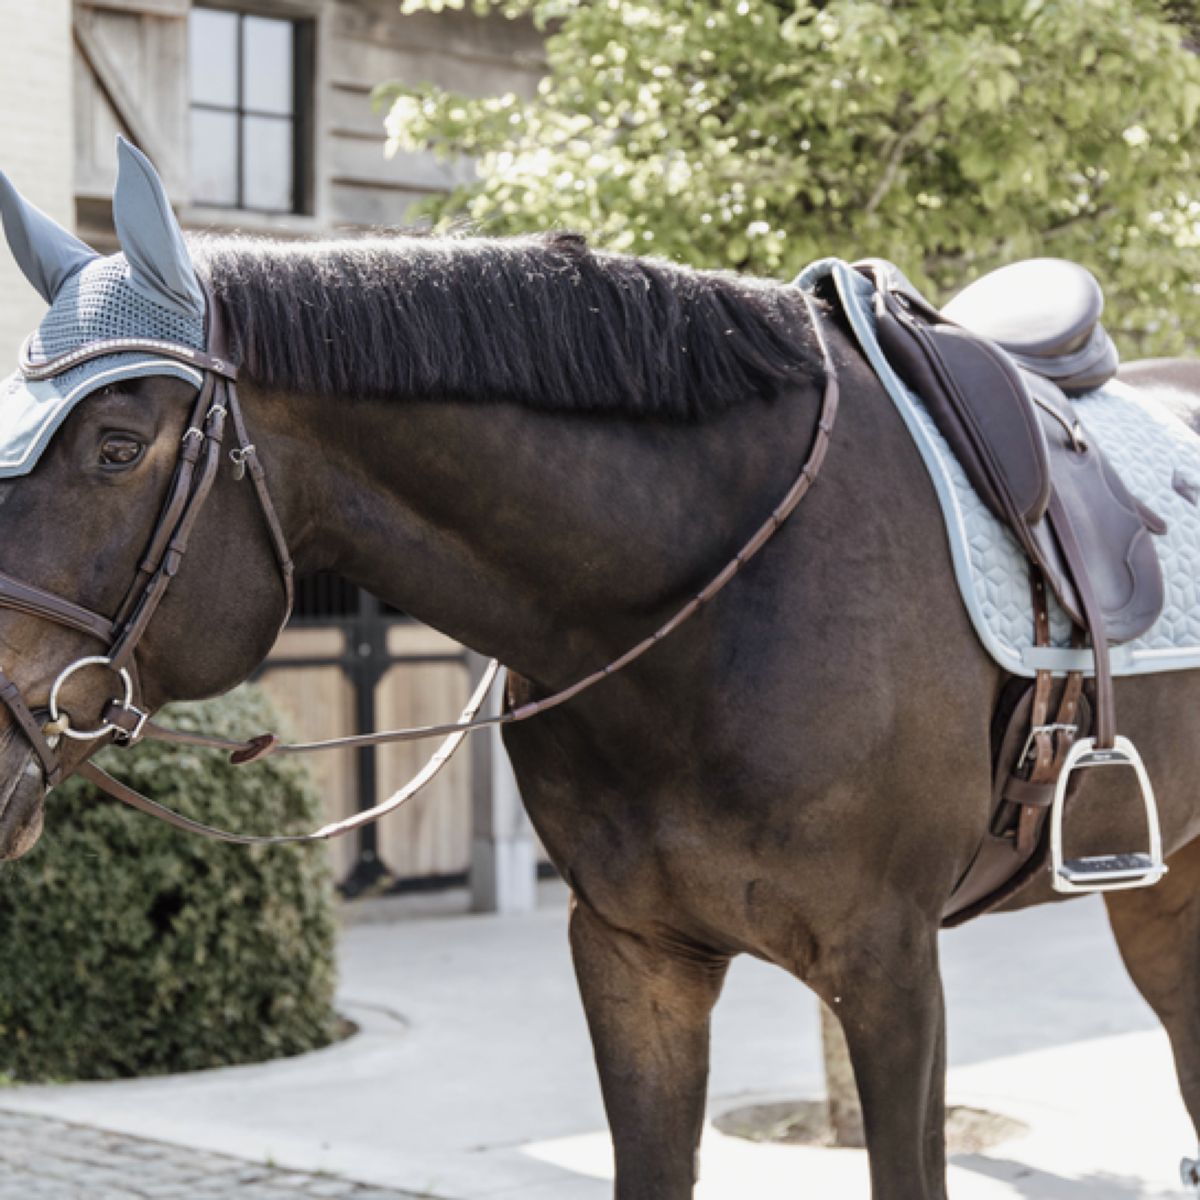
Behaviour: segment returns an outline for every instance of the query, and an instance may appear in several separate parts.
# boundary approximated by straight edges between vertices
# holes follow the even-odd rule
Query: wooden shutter
[[[115,135],[123,132],[153,159],[171,195],[179,201],[187,198],[187,28],[188,0],[76,0],[74,12],[75,68],[76,189],[78,198],[108,200],[116,168]]]

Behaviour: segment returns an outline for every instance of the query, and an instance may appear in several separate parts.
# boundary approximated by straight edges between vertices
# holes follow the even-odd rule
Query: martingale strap
[[[152,800],[117,780],[91,761],[85,762],[76,772],[111,796],[136,809],[183,831],[227,843],[243,845],[281,845],[335,839],[394,812],[427,786],[446,766],[470,730],[470,726],[490,692],[499,672],[499,664],[492,660],[462,713],[455,732],[448,736],[418,774],[387,800],[369,809],[306,834],[284,835],[256,835],[232,833],[188,818]]]
[[[766,544],[813,486],[827,455],[841,397],[837,374],[813,298],[801,291],[822,358],[824,390],[812,442],[798,476],[770,515],[714,578],[654,632],[608,664],[566,688],[493,717],[477,716],[501,668],[494,659],[457,722],[290,745],[269,733],[241,742],[160,727],[127,698],[106,704],[101,728],[82,735],[71,729],[68,715],[54,712],[54,692],[51,697],[52,721],[44,726],[36,720],[17,688],[0,672],[0,697],[39,755],[51,785],[62,775],[50,738],[62,735],[91,739],[114,733],[118,745],[129,745],[143,739],[227,751],[238,766],[275,754],[345,749],[443,737],[443,744],[413,780],[381,805],[308,834],[265,836],[230,833],[181,816],[121,783],[89,761],[75,770],[117,800],[185,831],[236,844],[276,844],[334,839],[401,807],[441,771],[468,733],[527,720],[565,703],[633,663],[709,604]],[[0,607],[12,607],[95,636],[111,648],[105,657],[79,660],[61,673],[57,686],[74,670],[99,662],[123,677],[130,693],[135,651],[186,551],[190,535],[219,470],[226,418],[231,422],[238,445],[230,456],[240,477],[249,474],[279,567],[290,616],[294,594],[294,569],[285,536],[240,409],[220,310],[209,296],[209,355],[159,342],[138,343],[124,340],[120,349],[152,349],[202,366],[206,373],[161,515],[131,589],[113,622],[51,594],[0,575]],[[75,350],[71,365],[113,350]],[[46,376],[64,368],[56,362],[35,368]]]

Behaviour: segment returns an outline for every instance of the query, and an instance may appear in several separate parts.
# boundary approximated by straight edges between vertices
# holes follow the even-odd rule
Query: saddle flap
[[[1107,639],[1115,644],[1131,640],[1146,632],[1160,616],[1165,598],[1162,573],[1151,533],[1165,531],[1165,524],[1136,499],[1090,437],[1075,408],[1053,386],[1036,379],[1030,382],[1039,398],[1038,409],[1044,428],[1059,521],[1066,518],[1080,550],[1092,589],[1102,612]],[[1047,580],[1073,621],[1087,626],[1071,577],[1071,567],[1063,561],[1052,522],[1047,521],[1033,531],[1036,543],[1046,556],[1041,561]]]
[[[1164,600],[1162,577],[1151,533],[1163,524],[1131,495],[1111,465],[1087,437],[1076,408],[1055,385],[1039,374],[1024,372],[999,346],[941,317],[902,279],[875,263],[867,265],[876,282],[875,305],[879,343],[898,375],[918,394],[983,502],[1014,534],[1074,622],[1112,643],[1128,642],[1146,632],[1160,614]],[[1081,598],[1083,575],[1104,628],[1094,629]]]
[[[915,314],[905,296],[880,287],[875,294],[877,330],[881,346],[896,372],[922,400],[982,499],[999,519],[1014,529],[1039,521],[1045,513],[1050,494],[1050,475],[1045,436],[1027,388],[1015,365],[996,346],[954,325],[929,323],[926,316]]]

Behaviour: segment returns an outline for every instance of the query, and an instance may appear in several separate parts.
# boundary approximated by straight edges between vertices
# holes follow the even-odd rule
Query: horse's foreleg
[[[917,924],[914,929],[872,930],[826,978],[811,980],[843,1022],[860,1097],[870,1161],[873,1200],[945,1200],[944,1118],[945,1028],[943,997],[937,959],[936,929]]]
[[[663,945],[614,929],[577,902],[571,915],[571,940],[574,962],[594,1047],[616,1155],[616,1200],[689,1200],[694,1191],[696,1153],[703,1124],[708,1070],[710,1016],[725,976],[729,959],[681,945]]]
[[[1105,898],[1110,921],[1125,965],[1139,990],[1163,1024],[1170,1038],[1183,1100],[1200,1138],[1200,840],[1193,841],[1169,858],[1170,872],[1158,884],[1149,888],[1109,893]]]

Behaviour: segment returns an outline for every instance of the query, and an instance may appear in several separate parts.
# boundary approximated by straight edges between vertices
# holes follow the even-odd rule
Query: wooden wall
[[[418,796],[379,825],[379,855],[398,879],[461,874],[469,868],[471,849],[471,755],[464,751]],[[338,666],[312,665],[306,660],[337,657],[345,653],[344,633],[339,629],[299,628],[285,630],[260,680],[290,724],[292,734],[306,741],[355,734],[354,692],[345,671]],[[396,662],[388,668],[375,693],[379,729],[442,723],[456,719],[470,691],[467,665],[462,659],[452,662]],[[354,751],[314,754],[309,761],[325,802],[326,819],[332,821],[351,815],[359,807]],[[420,770],[439,743],[435,740],[382,747],[376,751],[378,787],[369,804],[383,802]],[[461,648],[444,636],[417,623],[397,622],[388,629],[387,652],[394,659],[458,656]],[[355,863],[354,835],[330,843],[336,875],[343,879]]]
[[[310,235],[408,223],[411,202],[465,178],[471,166],[440,163],[430,154],[385,155],[384,112],[373,103],[373,88],[390,80],[436,84],[472,95],[534,92],[542,69],[541,41],[530,23],[449,10],[439,14],[401,15],[398,0],[207,0],[209,6],[313,20],[316,34],[313,88],[313,212],[291,216],[272,216],[192,205],[188,185],[187,17],[191,0],[75,0],[75,173],[81,233],[103,248],[111,247],[111,216],[108,201],[115,172],[114,134],[124,132],[145,149],[161,171],[185,225],[199,228],[252,230],[282,235]]]
[[[431,192],[442,191],[469,173],[469,166],[454,167],[426,154],[398,154],[389,160],[384,155],[383,114],[372,104],[371,89],[381,81],[398,80],[414,85],[429,82],[476,97],[511,92],[527,96],[535,92],[542,62],[539,40],[529,24],[496,19],[482,20],[468,13],[416,14],[398,19],[396,0],[361,0],[357,3],[339,2],[332,9],[328,41],[327,140],[330,216],[339,225],[385,225],[403,222],[409,203]]]

